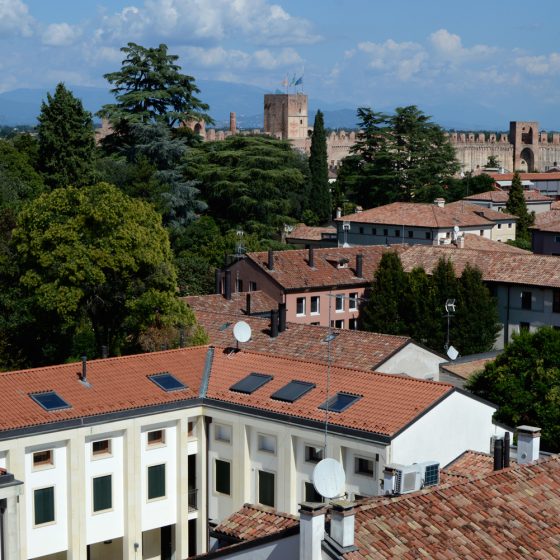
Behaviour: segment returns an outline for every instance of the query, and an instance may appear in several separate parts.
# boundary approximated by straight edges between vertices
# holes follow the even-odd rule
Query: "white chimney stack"
[[[331,523],[331,531],[330,536],[338,545],[344,548],[354,546],[355,530],[355,511],[353,502],[341,500],[332,504]]]
[[[445,199],[443,198],[436,198],[434,201],[434,205],[439,206],[437,207],[443,208],[445,205]]]
[[[520,464],[529,464],[539,459],[541,429],[537,427],[523,425],[517,427],[517,462]]]
[[[326,510],[324,505],[320,503],[313,503],[305,502],[300,505],[300,535],[299,560],[322,560],[321,544],[324,539],[325,533],[325,514]]]

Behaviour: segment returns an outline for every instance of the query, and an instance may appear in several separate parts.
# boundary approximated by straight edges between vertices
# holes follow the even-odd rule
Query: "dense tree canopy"
[[[351,150],[351,155],[343,161],[338,180],[340,188],[350,200],[367,208],[397,201],[417,201],[419,191],[434,186],[443,187],[458,169],[454,150],[443,130],[415,106],[398,107],[393,115],[375,112],[368,108],[362,108],[358,110],[359,125],[361,132],[356,143]]]
[[[39,168],[43,175],[45,183],[52,188],[62,187],[70,185],[78,186],[90,183],[93,177],[93,164],[95,144],[92,116],[63,84],[59,83],[56,88],[54,96],[47,94],[47,102],[42,104],[38,128],[39,147],[38,160]]]
[[[318,223],[326,223],[332,218],[332,209],[329,180],[328,176],[327,146],[323,114],[319,109],[315,117],[310,151],[309,164],[311,183],[310,209],[317,217]]]
[[[550,327],[544,327],[533,333],[525,331],[513,336],[513,340],[496,359],[485,366],[484,370],[472,377],[466,387],[477,395],[497,404],[499,408],[496,414],[496,419],[511,426],[524,425],[539,426],[542,430],[542,448],[548,451],[560,453],[560,332]]]
[[[161,224],[161,218],[147,203],[132,200],[107,183],[89,187],[57,189],[38,198],[23,209],[18,216],[12,242],[14,246],[18,268],[19,282],[15,288],[19,301],[27,302],[27,308],[20,310],[21,326],[33,330],[46,326],[34,323],[26,313],[31,307],[51,322],[53,330],[88,339],[90,353],[98,354],[102,345],[107,345],[112,354],[140,347],[140,337],[150,329],[168,327],[191,329],[194,324],[193,314],[176,298],[176,276],[167,234]],[[40,341],[47,338],[44,333],[37,337]],[[176,340],[169,340],[168,345],[176,344]],[[192,331],[197,340],[200,333]],[[59,358],[55,351],[52,359]]]
[[[531,235],[529,228],[535,222],[535,214],[528,211],[521,179],[519,173],[515,171],[510,189],[508,199],[506,203],[506,211],[518,218],[516,226],[516,241],[518,245],[524,248],[530,248]]]

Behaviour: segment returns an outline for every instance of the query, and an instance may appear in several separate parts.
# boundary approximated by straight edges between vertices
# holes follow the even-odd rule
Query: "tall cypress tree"
[[[523,243],[530,243],[530,233],[528,228],[534,223],[535,217],[534,213],[528,211],[524,195],[524,191],[519,173],[515,171],[510,190],[508,200],[506,204],[506,209],[508,213],[515,215],[518,219],[516,229],[516,241]]]
[[[38,161],[39,169],[42,173],[46,184],[52,188],[59,187],[65,187],[69,185],[80,186],[90,184],[93,177],[93,162],[95,145],[92,115],[83,108],[81,101],[73,96],[72,92],[65,87],[63,83],[59,83],[56,88],[54,96],[47,94],[47,102],[42,103],[41,112],[38,118],[39,154]]]
[[[311,179],[311,189],[309,205],[310,209],[316,214],[321,223],[328,222],[331,218],[332,207],[328,176],[327,147],[323,114],[319,109],[315,117],[310,151],[309,164]]]

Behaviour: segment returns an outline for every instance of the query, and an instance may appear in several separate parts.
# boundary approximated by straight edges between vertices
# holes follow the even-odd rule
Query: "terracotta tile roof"
[[[478,206],[462,201],[446,204],[443,208],[433,204],[398,202],[352,214],[339,218],[335,221],[347,221],[360,223],[433,228],[451,228],[456,225],[460,227],[491,227],[495,220],[501,221],[515,219],[513,216],[488,209],[482,209]]]
[[[471,450],[467,450],[440,471],[440,480],[442,484],[455,481],[458,479],[470,480],[488,475],[494,472],[494,459],[491,454]],[[510,458],[510,468],[518,468],[519,466],[515,459]]]
[[[461,274],[467,263],[477,267],[482,271],[484,281],[560,288],[560,268],[557,257],[531,254],[519,254],[497,251],[492,252],[461,249],[449,246],[436,246],[414,245],[401,254],[401,259],[405,270],[410,272],[413,268],[422,266],[429,274],[437,264],[441,257],[449,258],[454,265],[457,274]]]
[[[207,397],[216,401],[234,403],[248,408],[283,414],[319,422],[324,422],[325,412],[319,408],[327,399],[326,386],[327,369],[326,364],[242,351],[232,354],[217,349],[214,356]],[[330,370],[330,398],[338,392],[348,392],[362,397],[341,413],[330,413],[329,421],[331,425],[391,436],[406,426],[431,406],[454,391],[450,385],[395,375],[382,374],[332,366]],[[272,399],[271,395],[293,380],[316,383],[316,387],[292,403]],[[273,379],[250,394],[235,392],[228,388],[253,372],[272,375]]]
[[[560,210],[560,200],[557,200],[551,204],[551,210]]]
[[[560,172],[554,172],[548,173],[521,173],[519,174],[522,181],[549,181],[553,180],[557,181],[560,180]],[[486,173],[490,176],[497,181],[510,181],[514,178],[514,173]]]
[[[488,251],[495,251],[524,254],[532,254],[531,251],[526,250],[504,243],[492,240],[482,236],[472,233],[464,233],[464,248],[468,249]]]
[[[554,208],[549,211],[540,213],[535,216],[535,222],[533,227],[532,225],[532,229],[543,231],[554,232],[560,232],[560,208]]]
[[[0,407],[3,411],[0,422],[0,432],[7,430],[121,411],[198,397],[208,347],[199,347],[114,358],[89,361],[87,365],[87,379],[91,386],[87,387],[79,381],[78,375],[81,371],[81,363],[73,363],[19,371],[0,373]],[[31,399],[28,393],[54,391],[72,407],[49,412]],[[189,387],[181,391],[166,392],[154,384],[147,376],[168,371]]]
[[[194,311],[205,311],[221,313],[239,314],[246,315],[246,310],[247,294],[251,294],[251,314],[267,312],[278,307],[278,302],[261,290],[252,292],[240,292],[232,293],[232,297],[230,301],[220,294],[212,294],[200,296],[187,296],[181,299],[187,303]]]
[[[465,200],[490,201],[494,203],[507,203],[510,194],[506,191],[500,190],[494,190],[472,195],[465,197]],[[553,202],[552,198],[542,194],[536,190],[525,190],[524,195],[526,202]]]
[[[357,507],[355,543],[359,550],[342,555],[346,560],[359,560],[369,558],[401,558],[405,559],[428,558],[450,560],[459,558],[472,559],[491,559],[532,558],[551,559],[559,557],[560,543],[560,460],[558,456],[536,464],[505,469],[488,474],[480,478],[447,484],[417,493],[388,500],[373,500]]]
[[[368,285],[371,281],[383,254],[388,248],[384,246],[358,246],[346,248],[339,247],[314,249],[314,265],[312,269],[308,264],[309,250],[274,251],[274,270],[268,270],[268,252],[248,253],[246,257],[273,279],[286,290],[306,288],[322,288],[333,286],[361,286]],[[356,277],[356,257],[359,253],[363,255],[363,278]],[[346,268],[338,268],[338,262],[342,259],[349,259]],[[405,246],[399,246],[396,250],[404,250]]]
[[[458,362],[450,362],[439,365],[441,370],[455,375],[463,379],[467,379],[474,373],[483,369],[487,363],[493,361],[496,357],[490,357],[470,361]]]
[[[335,234],[338,232],[334,226],[322,227],[317,227],[307,226],[302,223],[296,225],[292,231],[287,235],[287,239],[298,239],[314,241],[321,241],[323,234]]]
[[[241,509],[234,513],[219,524],[212,532],[218,536],[221,534],[239,541],[252,540],[281,532],[285,530],[299,525],[299,517],[284,513],[278,512],[271,508],[261,505],[255,505],[246,503]]]
[[[287,323],[287,329],[274,338],[270,337],[270,320],[253,317],[242,317],[252,328],[252,337],[249,342],[242,344],[242,349],[279,356],[283,356],[323,363],[327,361],[327,344],[323,341],[330,330],[326,327],[291,323]],[[335,343],[331,345],[330,355],[332,364],[364,370],[371,370],[414,341],[407,337],[341,329]],[[236,345],[231,331],[238,316],[195,310],[196,318],[208,334],[212,344],[225,347]],[[222,328],[226,322],[230,323],[229,328]]]

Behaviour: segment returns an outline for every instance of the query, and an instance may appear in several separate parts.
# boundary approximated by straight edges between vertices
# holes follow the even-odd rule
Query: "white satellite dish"
[[[459,353],[457,349],[452,346],[450,346],[447,350],[447,354],[451,361],[455,360],[459,355]]]
[[[323,498],[331,499],[341,495],[344,489],[345,481],[345,475],[343,467],[339,462],[332,458],[327,458],[320,461],[313,470],[312,481],[315,489]]]
[[[249,341],[251,337],[251,329],[249,324],[244,321],[239,321],[234,325],[233,330],[233,334],[236,340],[243,343]]]

